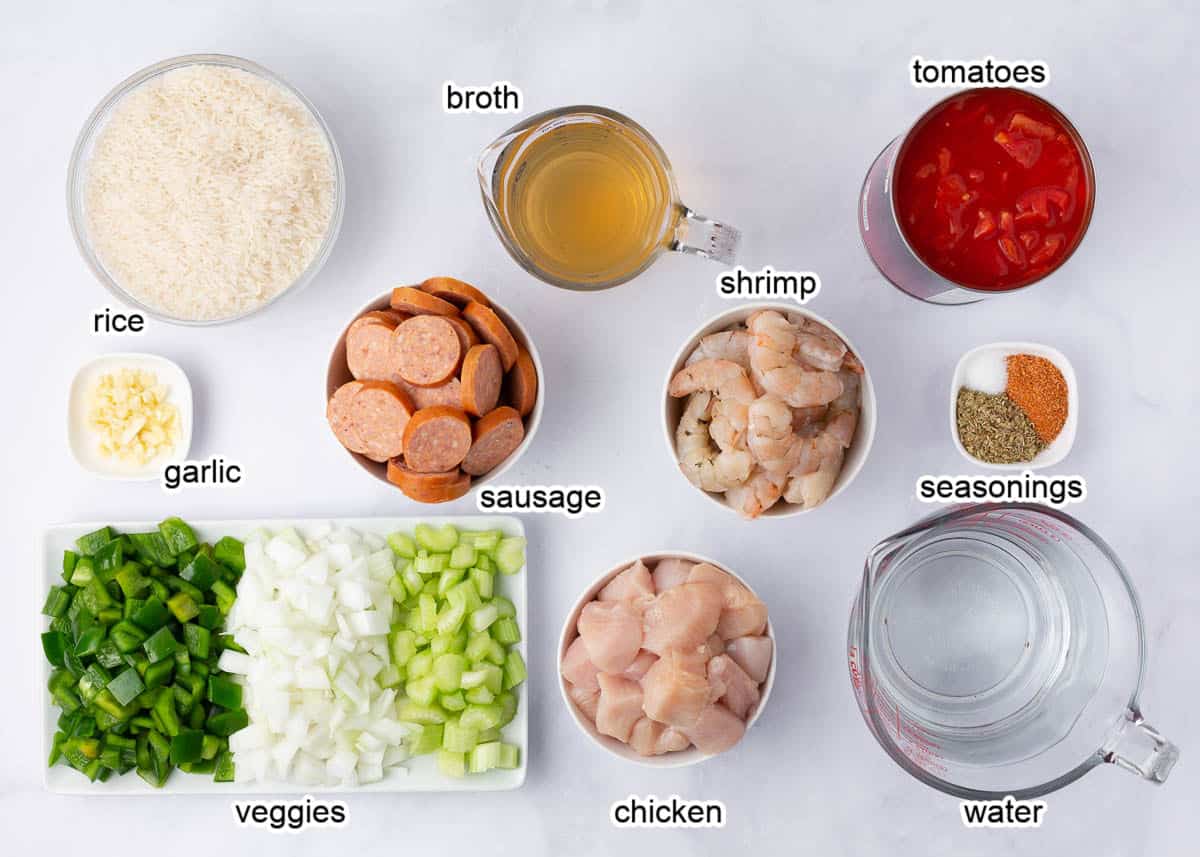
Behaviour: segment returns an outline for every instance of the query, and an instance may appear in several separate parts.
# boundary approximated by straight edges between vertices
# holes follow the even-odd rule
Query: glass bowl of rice
[[[172,323],[201,326],[235,321],[252,315],[309,283],[325,263],[337,238],[344,211],[344,169],[332,133],[314,106],[295,88],[265,68],[239,57],[198,53],[166,60],[137,72],[114,88],[91,114],[77,139],[68,170],[67,197],[70,226],[81,253],[94,274],[115,296],[149,316]]]

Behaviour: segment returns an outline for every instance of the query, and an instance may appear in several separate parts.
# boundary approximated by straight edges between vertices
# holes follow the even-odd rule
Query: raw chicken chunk
[[[599,686],[596,677],[598,673],[598,669],[591,661],[582,637],[577,638],[570,644],[562,659],[560,670],[564,678],[576,687],[592,690],[597,690]]]
[[[686,582],[689,574],[696,564],[680,558],[668,558],[658,562],[653,571],[652,578],[655,590],[660,593]]]
[[[697,748],[707,755],[714,755],[728,750],[740,740],[745,731],[745,723],[722,704],[715,703],[703,709],[695,721],[689,726],[681,730]]]
[[[634,725],[630,735],[629,744],[639,755],[646,756],[659,755],[667,751],[661,747],[663,733],[669,728],[664,724],[660,723],[648,717],[642,716]]]
[[[758,684],[726,653],[712,659],[708,665],[708,676],[710,684],[721,692],[716,693],[717,698],[726,705],[733,714],[744,720],[757,704],[760,698]]]
[[[616,675],[601,673],[598,677],[600,692],[599,702],[595,722],[598,731],[628,744],[635,723],[642,718],[643,690],[638,682]]]
[[[601,672],[618,674],[622,672],[632,664],[642,646],[642,616],[629,603],[617,601],[611,602],[592,601],[583,608],[578,623],[578,629],[590,659]]]
[[[704,646],[702,651],[705,656],[706,660],[721,654],[725,652],[725,644],[720,635],[715,633],[708,638]]]
[[[652,597],[656,594],[649,570],[640,559],[633,565],[619,573],[600,590],[597,599],[601,601],[617,601],[632,600],[641,597]]]
[[[643,615],[644,637],[640,643],[643,647],[661,656],[669,649],[681,649],[690,652],[696,652],[717,628],[724,601],[721,590],[712,584],[688,582],[672,588],[659,595],[647,606]]]
[[[725,640],[747,635],[759,635],[765,630],[767,619],[767,607],[743,585],[727,573],[707,563],[702,563],[693,568],[688,577],[688,583],[707,583],[718,587],[722,592],[724,604],[716,631]]]
[[[658,660],[658,656],[648,651],[643,650],[638,655],[630,666],[623,672],[623,676],[635,681],[640,681],[653,664]]]
[[[747,636],[729,640],[725,646],[725,650],[732,658],[755,682],[762,683],[766,679],[770,666],[773,653],[773,642],[769,637],[761,636]]]
[[[673,727],[668,727],[663,733],[659,740],[660,752],[673,752],[685,750],[691,745],[690,739],[681,731]]]
[[[596,719],[600,694],[598,683],[597,688],[593,690],[579,687],[573,685],[569,687],[568,693],[578,709],[594,724]]]
[[[683,727],[692,725],[701,712],[709,702],[709,686],[702,660],[686,656],[675,650],[669,650],[648,671],[642,681],[643,707],[646,714],[655,720],[673,726]]]

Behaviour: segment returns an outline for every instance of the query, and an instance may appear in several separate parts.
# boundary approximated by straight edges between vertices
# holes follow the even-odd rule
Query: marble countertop
[[[0,233],[6,264],[2,352],[6,372],[2,528],[13,621],[0,625],[6,703],[1,708],[0,823],[21,854],[88,846],[142,852],[172,841],[172,854],[286,854],[425,852],[452,843],[525,855],[794,853],[868,855],[1177,855],[1192,853],[1200,745],[1195,653],[1200,646],[1200,585],[1191,533],[1199,505],[1196,289],[1191,262],[1198,216],[1193,176],[1200,121],[1193,109],[1200,14],[1179,0],[1141,11],[1114,1],[1082,8],[1018,0],[980,12],[953,3],[877,4],[872,12],[832,3],[684,4],[672,2],[342,3],[213,0],[198,7],[163,2],[22,4],[7,11],[0,87],[8,177]],[[166,508],[190,518],[412,514],[412,507],[349,463],[322,423],[324,369],[335,334],[354,309],[393,284],[452,273],[494,291],[535,336],[546,368],[547,410],[537,441],[504,481],[603,485],[608,508],[578,520],[530,515],[531,768],[525,788],[506,794],[351,797],[347,829],[291,836],[237,829],[226,798],[184,797],[166,801],[61,797],[41,790],[39,654],[31,606],[42,601],[35,535],[53,521],[158,518]],[[1157,789],[1107,765],[1052,796],[1040,830],[964,830],[956,800],[922,786],[890,762],[865,729],[850,690],[844,654],[846,621],[868,549],[927,510],[913,495],[917,475],[965,470],[946,429],[948,375],[965,349],[998,339],[1043,341],[1066,353],[1079,374],[1081,420],[1073,453],[1055,472],[1085,475],[1090,498],[1071,511],[1106,537],[1133,571],[1148,621],[1150,662],[1142,701],[1148,719],[1184,748],[1170,783]],[[743,265],[819,271],[824,290],[811,305],[857,342],[878,390],[879,426],[872,455],[854,485],[827,508],[801,518],[744,523],[716,509],[675,474],[663,444],[658,400],[667,364],[687,332],[729,305],[715,295],[716,265],[672,255],[631,284],[594,296],[553,290],[519,271],[490,232],[473,175],[473,158],[513,117],[443,115],[439,87],[445,79],[478,85],[508,79],[523,89],[529,112],[581,101],[613,106],[647,126],[671,155],[685,202],[744,229]],[[205,331],[152,324],[143,337],[89,337],[89,313],[110,300],[84,267],[65,223],[65,166],[80,125],[105,91],[134,70],[170,55],[217,50],[257,60],[297,85],[323,111],[344,156],[349,198],[341,238],[326,268],[310,288],[253,321]],[[911,55],[1047,60],[1053,77],[1045,93],[1077,123],[1095,158],[1099,195],[1089,236],[1073,261],[1039,288],[970,307],[938,308],[910,300],[879,278],[854,228],[857,190],[873,157],[939,95],[908,84]],[[686,770],[643,770],[600,752],[577,732],[555,689],[554,644],[563,616],[592,577],[624,558],[672,547],[715,556],[749,578],[772,609],[784,658],[769,710],[737,751]],[[119,349],[158,352],[181,363],[195,385],[195,457],[220,455],[245,465],[241,486],[187,490],[168,500],[156,483],[101,483],[78,470],[65,445],[66,390],[73,372],[89,356]],[[723,830],[615,830],[607,819],[610,803],[631,793],[725,801],[730,820]]]

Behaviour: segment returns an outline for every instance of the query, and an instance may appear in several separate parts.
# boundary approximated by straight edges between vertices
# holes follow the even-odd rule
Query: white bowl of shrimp
[[[789,303],[760,303],[737,306],[710,319],[687,339],[671,363],[664,386],[663,428],[668,451],[681,474],[712,502],[747,519],[800,515],[824,505],[846,489],[861,469],[871,449],[876,427],[876,400],[871,378],[850,339],[830,322],[808,310]]]

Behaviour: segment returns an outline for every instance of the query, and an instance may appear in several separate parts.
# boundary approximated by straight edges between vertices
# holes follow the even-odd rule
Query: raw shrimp
[[[681,397],[700,391],[704,391],[714,394],[717,398],[748,404],[756,398],[755,390],[748,377],[745,369],[733,361],[713,358],[706,358],[681,368],[670,381],[668,392],[672,397]]]
[[[826,404],[841,395],[843,388],[841,380],[834,372],[812,369],[798,362],[792,355],[798,344],[795,330],[784,316],[772,309],[755,313],[747,320],[753,337],[748,347],[752,377],[765,391],[778,397],[792,407],[806,407]]]
[[[714,447],[709,431],[712,393],[702,391],[693,393],[689,398],[676,430],[676,445],[681,471],[695,485],[705,491],[720,493],[746,482],[753,465],[753,458],[749,452],[735,449],[724,451]]]
[[[685,361],[685,365],[691,365],[704,359],[721,359],[737,363],[746,370],[750,369],[748,350],[750,339],[749,332],[742,327],[728,330],[715,332],[702,337],[698,344]]]
[[[803,456],[799,457],[789,473],[784,494],[785,501],[810,508],[820,504],[827,498],[842,468],[845,450],[852,442],[857,426],[859,411],[859,377],[851,370],[843,370],[841,374],[844,391],[829,407],[829,413],[824,428],[812,439]]]
[[[756,400],[748,408],[749,423],[747,433],[747,445],[757,461],[767,470],[780,470],[779,462],[786,460],[796,439],[793,427],[793,411],[782,399],[768,394]]]
[[[788,474],[773,474],[761,468],[755,468],[744,484],[729,489],[726,493],[726,498],[736,511],[746,518],[751,519],[755,518],[774,505],[781,498]]]
[[[834,371],[841,369],[847,369],[859,375],[864,374],[864,368],[861,362],[848,348],[840,336],[823,324],[811,318],[793,313],[787,316],[799,332],[825,341],[828,351],[824,352],[826,358],[824,366],[818,362],[812,362],[814,355],[822,352],[811,352],[804,355],[805,359],[818,368]],[[835,364],[831,362],[831,355],[839,350],[842,356]],[[810,342],[810,347],[821,347]]]

